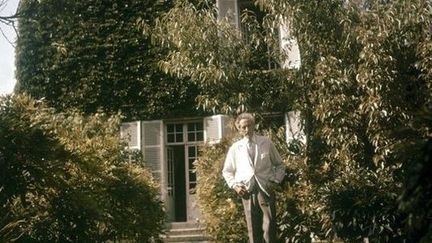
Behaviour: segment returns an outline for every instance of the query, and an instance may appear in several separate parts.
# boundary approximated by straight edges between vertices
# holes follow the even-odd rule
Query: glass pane
[[[189,183],[189,194],[196,194],[196,188],[195,190],[196,186],[196,182],[193,182]]]
[[[183,131],[182,126],[181,124],[176,124],[176,132],[181,132],[179,133],[183,132],[182,129]]]
[[[189,161],[189,169],[194,170],[195,168],[194,163],[196,159],[194,158],[190,158]]]
[[[183,136],[182,135],[184,134],[179,133],[181,134],[177,134],[175,135],[176,139],[175,138],[176,141],[174,142],[183,142]]]
[[[194,146],[189,146],[188,149],[188,157],[195,157],[196,155],[196,147]]]
[[[194,131],[195,129],[195,124],[193,123],[188,123],[188,131]]]
[[[204,130],[203,127],[203,123],[201,122],[197,123],[196,124],[196,130],[199,131],[203,131]]]
[[[196,137],[196,141],[204,141],[203,135],[205,134],[202,132],[197,132]]]
[[[195,134],[196,133],[188,133],[188,141],[196,141]]]
[[[196,173],[189,173],[189,181],[191,184],[196,181]]]
[[[167,132],[170,133],[174,132],[174,125],[172,124],[168,124],[167,127]]]
[[[167,137],[168,142],[171,143],[175,142],[174,138],[174,134],[168,134]]]

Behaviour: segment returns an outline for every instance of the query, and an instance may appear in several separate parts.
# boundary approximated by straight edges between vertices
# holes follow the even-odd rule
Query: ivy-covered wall
[[[90,0],[82,1],[56,0],[22,0],[19,7],[19,37],[17,43],[16,61],[18,82],[16,92],[25,92],[36,98],[43,98],[56,109],[63,110],[73,107],[89,114],[99,110],[113,114],[121,111],[127,120],[140,119],[156,119],[162,117],[171,117],[179,114],[186,115],[195,112],[195,101],[196,87],[184,79],[175,79],[158,70],[158,60],[165,51],[153,45],[150,38],[151,30],[156,18],[172,6],[172,1],[139,1],[135,0],[119,1]]]

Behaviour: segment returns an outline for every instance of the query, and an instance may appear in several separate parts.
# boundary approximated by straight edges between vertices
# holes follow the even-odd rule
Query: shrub
[[[235,138],[228,138],[217,145],[206,145],[202,148],[200,158],[196,161],[197,187],[198,202],[204,219],[207,232],[210,235],[218,242],[247,242],[247,231],[243,208],[241,200],[232,189],[228,188],[222,176],[222,170],[226,154],[230,146]],[[301,178],[300,167],[304,165],[302,157],[300,153],[305,148],[296,146],[291,146],[286,144],[283,138],[284,129],[261,131],[272,139],[284,159],[285,158],[284,162],[287,166],[287,175],[284,180],[282,190],[277,193],[277,221],[279,228],[281,238],[290,238],[294,241],[306,242],[310,239],[310,219],[307,214],[313,210],[302,211],[300,207],[310,207],[308,203],[308,199],[311,195],[305,190],[307,186]],[[298,144],[295,140],[292,144]],[[294,149],[298,153],[293,153]],[[309,233],[304,233],[305,229]]]
[[[230,144],[230,140],[225,140],[217,145],[207,145],[202,148],[202,153],[200,157],[196,162],[197,184],[197,189],[198,203],[204,218],[207,233],[213,237],[217,242],[247,242],[247,232],[246,223],[244,219],[243,207],[240,198],[236,196],[234,191],[228,188],[222,176],[222,170],[226,152]]]
[[[93,116],[87,117],[76,111],[57,113],[53,109],[46,106],[43,101],[36,101],[25,95],[0,97],[0,241],[7,242],[16,240],[26,242],[104,242],[110,240],[131,240],[146,242],[152,238],[157,238],[163,229],[164,215],[158,196],[157,186],[153,181],[150,173],[142,166],[143,160],[138,156],[130,156],[121,142],[119,136],[120,117],[98,113]]]

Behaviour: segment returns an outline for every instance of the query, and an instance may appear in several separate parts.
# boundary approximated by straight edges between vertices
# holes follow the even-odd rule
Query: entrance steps
[[[211,241],[210,237],[205,235],[204,229],[197,223],[193,222],[174,222],[168,224],[166,234],[163,238],[165,243],[173,242],[184,243],[207,243]]]

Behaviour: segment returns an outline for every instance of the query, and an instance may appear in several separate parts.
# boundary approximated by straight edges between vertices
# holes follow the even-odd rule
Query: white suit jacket
[[[254,177],[258,183],[259,187],[267,194],[269,195],[268,187],[270,182],[279,183],[282,181],[285,175],[285,169],[280,156],[274,145],[268,137],[254,135],[255,146],[255,156],[254,161],[250,158],[247,147],[248,139],[244,138],[234,143],[230,148],[227,154],[222,173],[225,180],[229,187],[231,188],[239,184],[248,186],[252,177]]]

